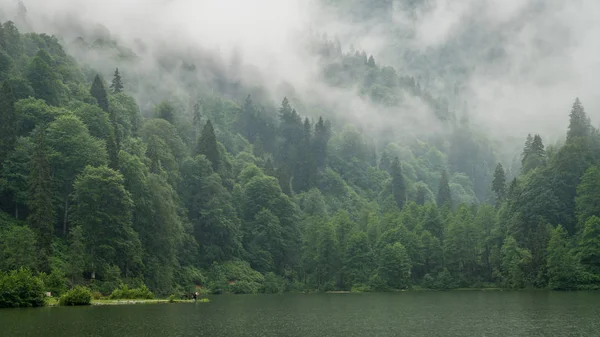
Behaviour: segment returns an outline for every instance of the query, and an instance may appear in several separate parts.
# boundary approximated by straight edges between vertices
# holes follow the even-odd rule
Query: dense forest
[[[523,135],[524,144],[518,165],[501,161],[492,142],[466,118],[449,110],[442,97],[435,97],[410,76],[378,63],[364,51],[343,51],[339,41],[320,37],[311,41],[311,51],[320,56],[323,80],[334,88],[360,87],[358,96],[391,112],[410,96],[425,101],[445,131],[426,135],[399,134],[392,126],[374,136],[364,125],[345,120],[328,108],[312,109],[315,103],[292,96],[273,102],[258,88],[245,86],[230,76],[215,76],[209,91],[188,74],[198,69],[187,56],[165,55],[161,62],[165,72],[178,71],[186,93],[174,93],[166,99],[157,93],[158,87],[116,65],[110,73],[98,71],[69,54],[56,36],[21,31],[9,20],[0,29],[0,286],[21,270],[28,270],[41,280],[45,290],[58,294],[79,284],[105,295],[124,284],[134,287],[145,285],[157,295],[187,294],[198,288],[211,293],[246,293],[296,291],[383,291],[413,288],[446,289],[473,287],[595,289],[600,282],[600,133],[594,128],[579,99],[565,103],[565,141],[558,146],[545,146],[539,134]],[[72,43],[85,52],[121,50],[121,57],[135,59],[135,55],[110,41],[79,39]]]

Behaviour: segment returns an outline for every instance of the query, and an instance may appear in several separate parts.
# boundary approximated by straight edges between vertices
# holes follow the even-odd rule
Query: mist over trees
[[[143,76],[133,64],[137,54],[114,40],[82,35],[66,52],[65,42],[43,33],[21,33],[12,21],[5,21],[0,32],[0,270],[3,275],[23,267],[63,282],[52,290],[59,293],[80,284],[107,295],[123,283],[135,288],[143,284],[159,295],[190,293],[196,285],[211,293],[246,293],[321,290],[381,291],[419,287],[438,289],[477,287],[592,289],[600,285],[600,193],[600,136],[579,98],[564,102],[564,142],[559,146],[544,143],[541,134],[522,134],[522,148],[514,164],[498,154],[497,144],[463,114],[457,113],[410,74],[383,64],[363,50],[343,50],[339,40],[313,35],[307,43],[311,54],[319,58],[319,77],[331,88],[357,88],[357,97],[383,115],[402,110],[403,128],[383,124],[374,135],[367,119],[357,120],[321,100],[286,89],[289,94],[273,99],[267,86],[247,83],[228,73],[231,69],[179,51],[164,51],[152,72]],[[404,111],[412,99],[423,103],[440,132],[410,133],[411,117],[423,111]],[[360,14],[368,17],[385,17],[387,1],[376,1]],[[83,54],[114,55],[106,58],[107,70],[94,69]],[[344,15],[359,15],[351,10]]]

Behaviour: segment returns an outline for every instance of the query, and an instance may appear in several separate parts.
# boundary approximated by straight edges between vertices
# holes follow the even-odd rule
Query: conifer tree
[[[533,138],[530,145],[526,144],[522,161],[522,173],[525,174],[534,169],[543,166],[546,162],[546,155],[543,142],[541,136],[537,133]]]
[[[496,195],[496,205],[503,201],[506,195],[506,179],[505,172],[501,163],[498,163],[495,170],[494,174],[494,178],[492,184],[492,189]]]
[[[54,233],[55,211],[53,207],[54,197],[53,184],[50,163],[48,157],[49,149],[46,144],[45,135],[45,130],[38,128],[33,131],[34,146],[30,164],[29,189],[29,195],[28,204],[30,211],[28,222],[36,236],[37,251],[39,258],[39,267],[41,271],[50,272],[50,268],[49,259],[52,254],[52,244]]]
[[[117,118],[114,111],[109,111],[109,103],[106,90],[99,75],[96,75],[90,89],[90,93],[96,100],[102,110],[110,114],[110,118],[112,126],[112,129],[106,141],[107,152],[109,157],[109,167],[117,171],[119,164],[118,165],[119,142]]]
[[[585,111],[578,97],[574,102],[572,108],[570,115],[570,122],[568,127],[567,138],[567,143],[571,142],[575,138],[580,137],[584,138],[589,136],[591,131],[591,125],[590,120]]]
[[[105,112],[109,113],[109,104],[106,91],[101,79],[100,79],[99,75],[96,75],[93,81],[92,85],[90,89],[90,93],[96,100],[98,104]]]
[[[0,168],[8,155],[13,149],[15,146],[17,138],[17,118],[14,105],[15,100],[11,86],[8,82],[4,82],[0,90]]]
[[[401,209],[403,208],[406,202],[406,183],[402,171],[401,165],[398,158],[399,157],[395,157],[391,165],[392,187],[392,193],[396,202],[397,206]]]
[[[119,70],[120,69],[116,68],[112,82],[110,86],[110,87],[113,91],[114,95],[115,94],[122,92],[124,88]]]
[[[213,170],[217,171],[220,165],[218,148],[216,138],[212,124],[210,120],[208,120],[198,140],[197,147],[197,154],[202,154],[208,159],[212,162]]]
[[[448,206],[452,207],[452,199],[450,190],[449,185],[449,181],[448,176],[446,170],[443,170],[442,172],[436,201],[439,208],[440,207]]]
[[[315,126],[314,139],[313,144],[314,158],[315,156],[316,164],[318,169],[322,169],[326,166],[327,150],[328,143],[331,136],[331,132],[330,127],[328,122],[324,122],[323,118],[321,116]]]

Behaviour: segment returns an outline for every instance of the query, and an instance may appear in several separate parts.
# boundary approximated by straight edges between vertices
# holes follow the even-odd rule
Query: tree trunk
[[[18,202],[15,202],[15,219],[19,219],[19,213]]]

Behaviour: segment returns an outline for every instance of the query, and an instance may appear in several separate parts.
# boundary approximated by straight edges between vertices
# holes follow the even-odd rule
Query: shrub
[[[154,298],[154,294],[143,284],[138,288],[134,288],[130,289],[127,285],[122,285],[118,288],[113,291],[109,297],[111,299],[150,299]]]
[[[99,300],[103,298],[102,293],[98,292],[99,291],[94,291],[92,294],[92,298],[95,300]]]
[[[171,294],[168,299],[169,303],[172,303],[176,302],[177,299],[175,295],[173,294]]]
[[[8,274],[0,273],[0,308],[21,307],[37,307],[45,305],[45,298],[43,282],[39,277],[34,276],[30,269],[21,268],[20,269],[11,271]]]
[[[87,305],[91,305],[92,294],[90,290],[84,287],[80,286],[76,286],[76,287],[68,291],[60,297],[59,305],[66,306],[70,305],[72,306]]]

